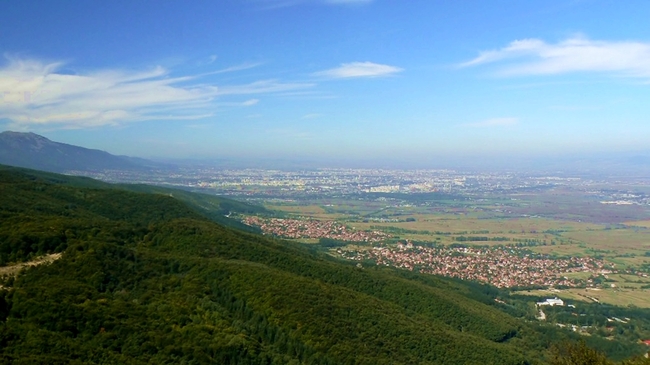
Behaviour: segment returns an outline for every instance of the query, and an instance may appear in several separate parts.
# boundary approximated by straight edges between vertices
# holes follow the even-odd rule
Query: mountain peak
[[[54,144],[54,142],[40,135],[30,132],[22,132],[7,131],[0,133],[0,143],[6,143],[16,147],[25,146],[30,146],[30,148],[38,150],[42,149],[45,146]]]
[[[3,131],[5,132],[0,132],[0,137],[7,138],[19,138],[34,139],[45,140],[50,141],[50,140],[43,136],[36,134],[32,132],[25,132],[7,131]]]

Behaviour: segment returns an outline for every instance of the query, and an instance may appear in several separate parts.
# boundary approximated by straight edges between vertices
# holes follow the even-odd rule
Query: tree
[[[604,354],[587,346],[583,340],[577,343],[569,342],[556,347],[552,350],[553,355],[550,365],[612,365],[613,363],[608,360]]]

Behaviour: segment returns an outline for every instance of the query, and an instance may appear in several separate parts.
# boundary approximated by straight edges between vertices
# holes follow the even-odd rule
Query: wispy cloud
[[[234,85],[222,86],[217,94],[220,95],[235,95],[248,94],[271,93],[276,93],[308,88],[315,86],[313,83],[285,83],[275,79],[268,80],[263,80],[241,85]]]
[[[578,36],[552,44],[539,39],[531,39],[515,40],[505,47],[500,49],[481,52],[477,57],[458,66],[463,67],[469,67],[490,64],[500,64],[497,73],[504,76],[527,75],[544,75],[561,74],[575,72],[608,72],[625,76],[646,78],[650,77],[650,43],[646,42],[626,41],[598,41]]]
[[[517,125],[519,122],[519,118],[509,117],[503,118],[494,118],[481,121],[473,123],[468,123],[464,126],[479,127],[504,127]]]
[[[202,58],[196,61],[197,66],[204,66],[212,64],[218,59],[218,56],[216,55],[210,55],[210,56]]]
[[[219,102],[217,105],[220,107],[246,107],[253,106],[259,103],[259,99],[251,99],[241,102],[232,102],[234,101],[226,102]]]
[[[404,71],[403,69],[398,67],[368,62],[353,62],[351,63],[345,63],[336,68],[326,70],[314,73],[314,76],[332,78],[347,78],[370,77],[376,77],[387,76]]]
[[[243,106],[251,106],[256,105],[259,101],[259,99],[250,99],[240,104]]]
[[[260,63],[245,63],[243,64],[229,67],[211,72],[204,74],[200,76],[206,75],[210,75],[240,71],[257,67],[262,64]]]
[[[231,94],[241,95],[278,92],[304,88],[304,84],[261,81],[243,85],[232,85],[221,88],[210,84],[198,84],[199,79],[206,74],[170,78],[169,71],[161,67],[155,67],[145,71],[101,70],[83,74],[65,74],[57,71],[64,65],[60,62],[44,63],[34,60],[9,59],[7,64],[0,67],[0,119],[9,119],[14,125],[21,126],[37,124],[73,128],[120,124],[148,120],[187,120],[207,118],[215,113],[214,99]],[[240,103],[241,107],[253,105],[259,100],[251,99]],[[228,70],[244,69],[250,66],[240,66]],[[226,72],[220,70],[213,73]]]

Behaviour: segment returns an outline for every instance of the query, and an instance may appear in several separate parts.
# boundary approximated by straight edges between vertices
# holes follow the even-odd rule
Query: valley
[[[368,192],[304,194],[302,188],[281,190],[280,196],[268,192],[217,197],[207,188],[117,184],[3,166],[0,171],[2,193],[0,259],[5,263],[0,291],[1,337],[6,344],[3,361],[54,361],[73,357],[123,363],[156,362],[175,357],[197,362],[300,363],[477,363],[546,364],[555,345],[581,340],[617,361],[646,353],[642,340],[650,338],[646,231],[647,211],[639,185],[632,190],[611,189],[595,197],[574,186],[516,187],[505,191],[489,189],[458,192],[431,191],[426,193]],[[624,194],[635,195],[635,204],[603,204],[598,202]],[[561,297],[564,305],[540,308],[538,302]],[[552,209],[559,196],[570,202]],[[59,353],[48,350],[63,346],[69,350]],[[46,265],[29,265],[56,257]],[[41,338],[30,337],[38,327]],[[582,211],[583,204],[596,209]],[[166,312],[164,321],[154,320]]]
[[[311,244],[319,244],[319,239],[339,240],[329,248],[331,254],[357,261],[368,260],[379,264],[470,279],[517,290],[554,289],[575,297],[574,289],[594,288],[604,291],[603,301],[617,304],[650,307],[650,231],[647,226],[650,208],[646,201],[647,185],[640,180],[620,181],[577,178],[530,178],[514,175],[480,179],[474,186],[467,184],[468,176],[446,172],[439,176],[433,171],[426,180],[439,182],[430,186],[431,192],[373,192],[388,181],[358,172],[346,174],[360,181],[366,181],[365,192],[343,193],[344,188],[332,188],[337,192],[305,194],[303,189],[285,189],[278,196],[270,192],[242,193],[239,198],[264,204],[268,209],[280,212],[281,218],[242,217],[242,222],[260,228],[266,234]],[[414,179],[412,174],[400,175],[395,171],[391,181]],[[455,181],[455,192],[444,192],[450,181]],[[344,181],[342,176],[332,176],[329,181]],[[309,229],[323,225],[329,228]]]

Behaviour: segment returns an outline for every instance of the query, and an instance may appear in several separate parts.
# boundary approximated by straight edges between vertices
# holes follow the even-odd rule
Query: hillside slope
[[[31,181],[46,183],[50,186],[76,188],[85,188],[119,190],[149,194],[165,195],[181,201],[210,219],[223,225],[254,233],[261,231],[257,228],[242,224],[239,220],[231,219],[225,216],[231,213],[244,214],[272,214],[263,207],[219,196],[192,192],[171,188],[156,186],[133,184],[112,184],[85,177],[73,176],[9,166],[0,165],[0,173],[4,173],[5,178],[12,176]]]

